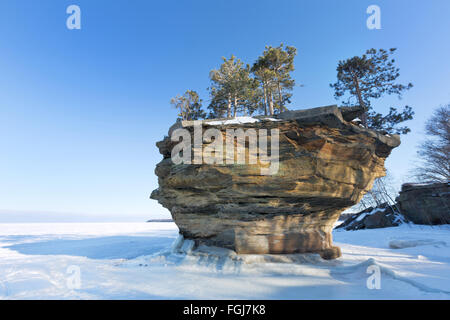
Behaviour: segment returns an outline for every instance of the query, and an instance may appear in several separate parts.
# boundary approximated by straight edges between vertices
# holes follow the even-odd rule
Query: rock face
[[[450,182],[445,183],[438,183],[421,185],[415,184],[406,184],[402,185],[402,189],[399,195],[396,199],[400,208],[402,214],[409,220],[417,224],[425,224],[429,225],[444,224],[450,224]]]
[[[254,123],[239,123],[235,121],[203,121],[202,133],[209,128],[218,129],[225,139],[230,129],[279,129],[279,155],[275,159],[280,166],[274,175],[261,175],[261,170],[266,164],[259,161],[255,164],[174,164],[171,158],[171,150],[177,143],[166,137],[156,144],[164,158],[157,166],[155,171],[159,181],[159,188],[153,191],[151,198],[157,200],[170,211],[175,222],[184,238],[195,240],[196,245],[216,246],[231,249],[239,253],[266,254],[303,253],[310,252],[319,253],[325,260],[340,257],[340,249],[332,244],[332,228],[342,211],[359,202],[364,193],[371,189],[374,179],[385,175],[384,161],[394,147],[400,144],[399,136],[384,135],[349,122],[358,115],[358,108],[340,110],[336,105],[305,110],[284,112],[270,119],[261,117]],[[185,128],[194,136],[193,122],[178,122],[169,131],[169,136],[176,128]],[[274,136],[267,136],[269,146]],[[249,151],[249,144],[245,144],[245,151]],[[203,143],[203,152],[208,144]]]

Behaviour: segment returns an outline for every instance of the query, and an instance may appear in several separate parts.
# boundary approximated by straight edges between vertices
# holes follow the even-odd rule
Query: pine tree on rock
[[[272,116],[276,112],[281,112],[288,109],[284,106],[289,103],[292,95],[291,91],[295,85],[295,81],[291,77],[290,73],[294,70],[294,59],[297,53],[296,47],[286,46],[283,49],[283,44],[277,47],[266,46],[265,50],[252,67],[252,71],[256,79],[258,79],[263,89],[265,100],[266,109],[268,105],[269,112]]]
[[[202,119],[206,117],[206,113],[202,110],[202,101],[199,97],[198,93],[196,91],[188,90],[182,95],[178,95],[174,98],[171,99],[171,103],[173,107],[177,108],[179,110],[178,119],[183,120],[195,120]]]
[[[211,102],[210,106],[208,107],[212,112],[210,113],[219,115],[223,113],[223,108],[226,103],[226,114],[227,118],[235,117],[239,113],[247,114],[253,107],[251,104],[252,99],[256,93],[258,85],[257,81],[250,77],[250,66],[245,66],[241,60],[232,55],[230,59],[222,58],[223,62],[219,69],[215,69],[210,72],[210,77],[212,84],[210,88]]]
[[[223,89],[217,86],[213,86],[209,88],[211,99],[208,109],[209,110],[208,117],[210,119],[219,118],[223,118],[227,117],[227,114],[229,110],[228,96]]]
[[[407,106],[399,113],[396,108],[391,107],[389,112],[386,116],[374,111],[371,105],[371,100],[379,98],[386,94],[390,95],[394,94],[401,98],[403,92],[413,87],[411,83],[404,85],[394,82],[400,76],[399,69],[395,65],[395,60],[390,57],[397,50],[394,48],[388,50],[380,49],[379,50],[373,49],[368,50],[361,57],[357,56],[343,61],[339,61],[337,69],[337,82],[329,85],[335,90],[335,98],[338,99],[348,94],[348,99],[342,103],[345,105],[350,105],[355,101],[366,110],[361,119],[364,126],[370,128],[384,131],[388,133],[406,134],[411,130],[407,127],[397,127],[398,124],[404,121],[412,119],[414,113],[411,108]]]
[[[261,87],[263,92],[262,92],[264,111],[264,115],[269,115],[267,114],[274,115],[274,107],[273,98],[276,86],[274,80],[276,76],[273,71],[269,69],[267,61],[263,57],[259,57],[252,67],[252,71],[254,75],[256,80],[259,81]]]

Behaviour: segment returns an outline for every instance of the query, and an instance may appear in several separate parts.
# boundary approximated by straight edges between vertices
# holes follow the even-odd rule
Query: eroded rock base
[[[310,264],[333,263],[330,261],[323,261],[326,260],[330,260],[340,256],[340,250],[337,246],[323,252],[324,256],[316,253],[286,253],[280,254],[262,253],[246,253],[248,254],[238,253],[233,250],[220,247],[202,244],[197,241],[190,239],[185,239],[181,234],[172,247],[172,253],[192,256],[211,261],[211,263],[216,263],[220,261],[224,262],[229,261],[246,264],[259,263],[281,263]]]
[[[194,240],[197,245],[217,246],[232,250],[239,254],[282,254],[305,253],[318,253],[325,259],[333,259],[340,256],[340,248],[332,246],[332,227],[338,215],[332,220],[328,215],[326,220],[320,220],[320,215],[315,216],[316,221],[310,221],[311,216],[299,214],[295,215],[248,215],[244,221],[218,217],[214,215],[209,215],[181,214],[176,220],[182,234],[185,238]],[[199,228],[195,228],[197,222]]]

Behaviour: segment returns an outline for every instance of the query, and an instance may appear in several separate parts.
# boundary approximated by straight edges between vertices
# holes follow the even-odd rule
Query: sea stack
[[[156,144],[164,159],[157,165],[155,172],[158,177],[159,187],[150,196],[168,209],[184,238],[194,240],[196,244],[229,248],[239,254],[270,254],[319,253],[325,260],[340,257],[340,249],[332,244],[332,231],[334,223],[345,209],[358,203],[364,194],[370,190],[375,179],[385,175],[384,161],[389,155],[392,149],[400,145],[399,135],[389,135],[362,127],[356,120],[363,110],[358,107],[339,107],[334,105],[298,111],[287,111],[271,117],[256,117],[252,121],[226,120],[205,120],[200,125],[200,137],[210,128],[219,130],[225,142],[230,130],[243,129],[258,132],[267,131],[268,154],[272,154],[272,161],[276,161],[277,167],[273,173],[262,173],[267,166],[267,162],[245,163],[230,163],[226,161],[227,154],[224,148],[222,164],[204,162],[206,155],[201,164],[175,164],[171,157],[173,148],[178,142],[170,138],[175,129],[185,128],[191,135],[192,154],[195,154],[194,129],[198,122],[180,121],[170,128],[169,135]],[[271,147],[274,137],[270,132],[278,132],[277,155]],[[252,146],[248,142],[243,144],[248,161]],[[202,139],[200,149],[204,152],[211,141]],[[261,155],[261,145],[258,143],[256,156]]]

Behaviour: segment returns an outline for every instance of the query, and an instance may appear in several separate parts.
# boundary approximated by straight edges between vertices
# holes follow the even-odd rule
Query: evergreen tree
[[[226,93],[220,88],[214,86],[210,88],[209,87],[211,99],[210,103],[208,107],[209,112],[208,114],[208,118],[212,119],[217,118],[224,118],[227,116],[228,108],[228,98]]]
[[[295,82],[291,77],[290,73],[294,70],[294,59],[297,53],[296,47],[286,46],[283,49],[283,44],[277,47],[266,46],[265,50],[252,67],[252,71],[260,83],[264,93],[264,99],[265,107],[272,116],[274,113],[288,110],[285,106],[290,100]]]
[[[226,104],[226,114],[227,118],[235,117],[239,113],[247,114],[252,109],[251,102],[254,96],[258,86],[256,80],[250,77],[250,69],[248,65],[244,66],[243,62],[232,55],[230,59],[223,58],[223,62],[219,69],[212,70],[210,73],[210,77],[212,84],[210,88],[209,88],[211,96],[211,103],[208,108],[211,110],[211,114],[222,115],[224,107]]]
[[[265,50],[251,68],[233,55],[228,59],[223,57],[223,62],[218,69],[214,69],[210,73],[211,86],[208,88],[211,98],[208,108],[208,118],[236,117],[238,114],[251,115],[255,113],[274,114],[286,110],[286,104],[290,103],[291,93],[295,83],[290,74],[294,69],[294,59],[297,52],[296,48],[282,45],[276,47],[266,46]],[[201,101],[195,91],[187,91],[184,95],[173,98],[170,103],[180,110],[179,119],[190,120],[206,117],[201,107]]]
[[[363,126],[379,130],[383,130],[388,133],[399,133],[406,134],[411,130],[407,127],[397,127],[398,124],[404,121],[412,119],[414,113],[411,108],[407,106],[399,113],[396,108],[391,107],[389,113],[385,116],[374,111],[371,105],[371,100],[379,98],[386,94],[396,94],[400,99],[403,92],[413,87],[411,83],[404,85],[394,82],[400,76],[399,69],[395,65],[395,60],[390,57],[397,49],[393,48],[388,51],[383,49],[378,50],[374,49],[367,50],[365,54],[360,57],[356,56],[352,58],[339,62],[337,69],[337,82],[329,85],[335,90],[335,98],[338,99],[348,94],[348,100],[342,102],[345,105],[349,105],[356,100],[359,105],[365,109],[362,119]]]
[[[253,85],[248,92],[244,105],[245,114],[251,116],[255,113],[260,114],[264,112],[264,99],[263,92],[262,88],[260,88],[257,80],[253,81]]]
[[[178,119],[185,120],[196,120],[201,119],[206,117],[206,113],[202,109],[202,101],[199,97],[198,93],[196,91],[188,90],[182,95],[177,95],[176,97],[171,99],[171,104],[179,110]]]
[[[262,91],[264,115],[269,115],[267,114],[274,115],[274,105],[273,100],[275,88],[275,75],[273,71],[269,69],[267,61],[264,57],[259,57],[252,67],[252,71],[255,77],[255,79],[259,81]]]

